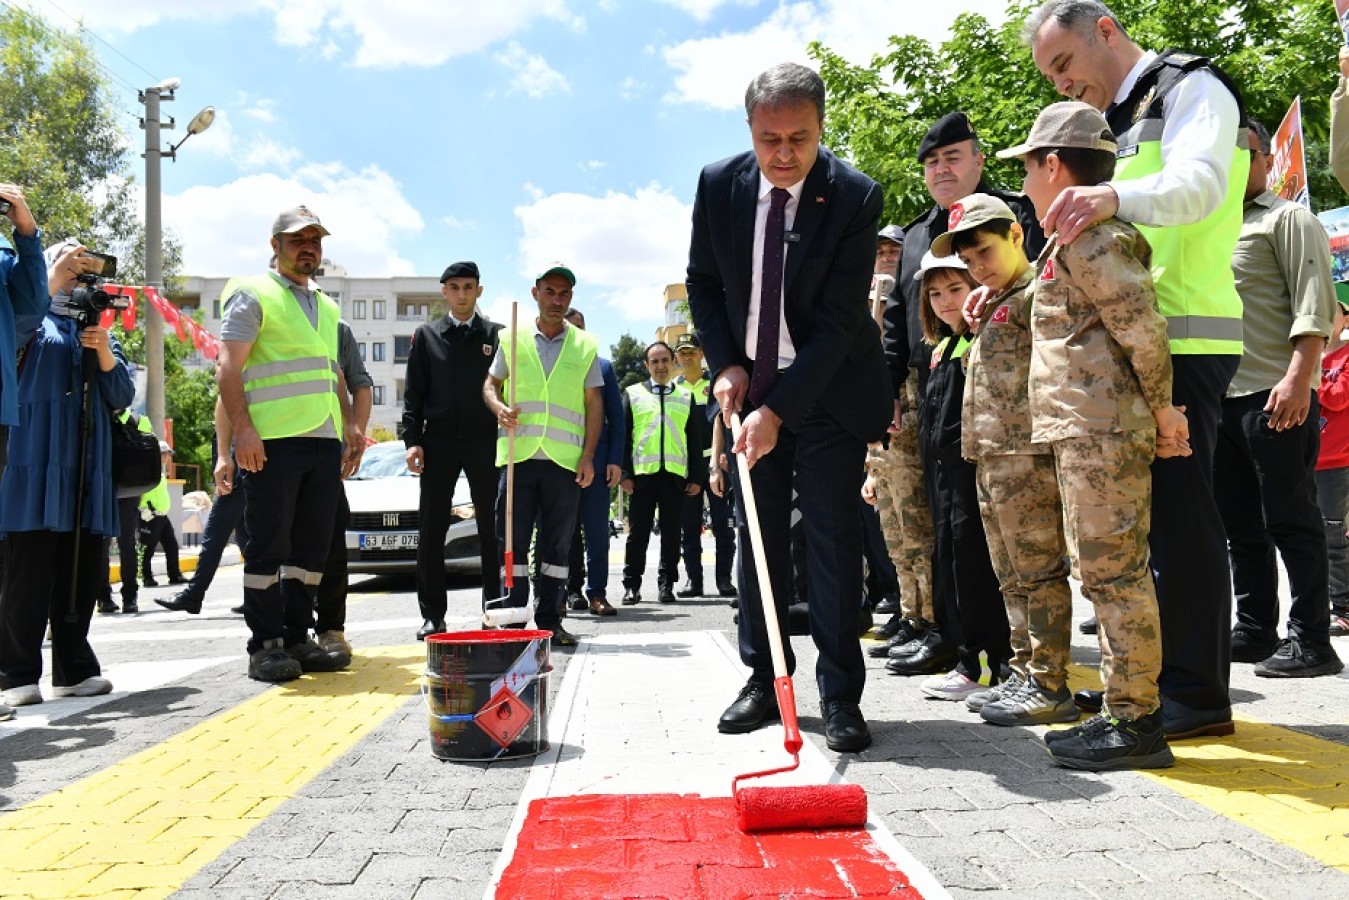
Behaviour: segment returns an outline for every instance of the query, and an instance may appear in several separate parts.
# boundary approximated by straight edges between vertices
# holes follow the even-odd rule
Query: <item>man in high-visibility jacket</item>
[[[513,588],[509,595],[509,606],[525,607],[530,600],[529,549],[536,526],[539,579],[535,621],[539,628],[551,631],[554,646],[575,646],[577,639],[561,626],[561,614],[569,568],[569,553],[582,490],[594,479],[594,459],[603,419],[601,388],[604,380],[598,363],[598,343],[594,336],[566,322],[576,280],[570,268],[554,262],[537,277],[532,293],[540,311],[532,327],[501,331],[498,350],[483,386],[484,401],[499,423],[496,465],[503,467],[496,505],[498,539],[504,550],[507,494],[507,464],[511,456],[508,432],[514,430]],[[516,379],[514,405],[507,404],[509,378]],[[515,372],[509,363],[512,343],[516,353]]]
[[[276,682],[292,680],[305,672],[335,671],[350,665],[349,653],[324,649],[313,639],[315,595],[322,576],[338,504],[343,470],[354,471],[365,446],[338,363],[338,305],[311,280],[322,259],[322,238],[328,234],[315,215],[303,206],[282,212],[273,223],[271,243],[276,268],[258,276],[230,280],[224,289],[225,314],[221,329],[222,347],[217,374],[221,399],[233,430],[235,463],[249,474],[243,481],[248,539],[244,552],[244,616],[251,631],[249,673],[253,679]]]
[[[685,498],[699,496],[703,480],[700,469],[702,441],[701,408],[687,386],[671,383],[673,356],[670,346],[661,340],[646,347],[644,360],[650,379],[626,388],[623,398],[626,443],[622,490],[630,496],[629,527],[625,553],[623,604],[630,605],[640,602],[640,591],[651,531],[659,508],[660,532],[660,562],[658,572],[658,598],[661,603],[676,602],[674,590],[680,549],[680,526]]]

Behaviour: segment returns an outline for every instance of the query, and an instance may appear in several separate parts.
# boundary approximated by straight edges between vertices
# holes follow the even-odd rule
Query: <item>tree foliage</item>
[[[644,345],[640,344],[632,335],[625,333],[611,347],[611,360],[621,389],[625,389],[631,385],[647,380],[647,373],[643,360]]]
[[[994,26],[976,13],[957,17],[950,38],[939,46],[914,36],[894,36],[868,66],[854,65],[819,43],[810,46],[830,95],[824,140],[887,188],[886,220],[904,224],[932,205],[915,154],[923,133],[936,119],[953,110],[967,111],[989,156],[987,176],[996,187],[1020,188],[1021,169],[993,159],[992,151],[1021,142],[1042,107],[1061,99],[1037,70],[1019,33],[1028,14],[1040,5],[1038,0],[1011,0],[1006,23]],[[1339,37],[1330,0],[1191,0],[1185,3],[1163,3],[1156,0],[1111,0],[1110,6],[1139,45],[1151,49],[1177,48],[1211,57],[1241,87],[1249,112],[1274,129],[1295,97],[1301,95],[1311,197],[1318,208],[1330,208],[1348,202],[1327,168],[1328,99],[1336,84]]]

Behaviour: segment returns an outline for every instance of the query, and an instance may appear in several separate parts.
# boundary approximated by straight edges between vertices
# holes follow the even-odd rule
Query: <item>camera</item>
[[[130,300],[122,296],[109,293],[102,288],[108,278],[116,276],[117,258],[104,254],[87,252],[83,255],[102,260],[103,265],[98,272],[81,274],[77,279],[77,284],[71,291],[66,306],[72,316],[79,319],[84,328],[96,323],[100,314],[106,310],[122,310],[130,307]]]

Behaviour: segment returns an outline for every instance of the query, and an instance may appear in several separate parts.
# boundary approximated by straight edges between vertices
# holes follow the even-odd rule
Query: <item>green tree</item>
[[[989,158],[986,177],[996,186],[1018,188],[1021,182],[1020,168],[994,159],[991,151],[1021,142],[1041,108],[1060,98],[1036,68],[1019,34],[1027,15],[1039,6],[1039,0],[1012,0],[1006,22],[995,26],[976,13],[958,16],[949,39],[938,46],[914,36],[894,36],[868,66],[855,65],[818,43],[810,45],[830,95],[824,140],[887,188],[886,220],[904,224],[932,205],[915,154],[924,131],[939,117],[958,108],[969,113]],[[1274,129],[1297,94],[1301,94],[1311,197],[1318,208],[1331,208],[1347,201],[1327,168],[1328,100],[1338,73],[1336,55],[1340,39],[1335,27],[1333,5],[1325,0],[1205,0],[1168,4],[1148,0],[1111,0],[1110,4],[1130,35],[1143,47],[1157,50],[1174,47],[1209,56],[1240,85],[1250,113]]]
[[[642,382],[648,377],[643,360],[643,347],[632,335],[625,333],[611,347],[611,360],[621,389],[625,389],[630,385]]]

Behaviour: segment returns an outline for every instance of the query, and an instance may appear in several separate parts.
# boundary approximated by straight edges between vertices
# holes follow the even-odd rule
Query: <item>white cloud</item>
[[[956,14],[977,11],[993,21],[1005,19],[1005,4],[994,0],[949,0],[926,14],[914,14],[889,0],[802,0],[784,3],[747,32],[722,32],[715,36],[688,40],[662,49],[663,58],[677,74],[667,100],[729,110],[741,107],[744,87],[758,73],[778,62],[792,61],[816,67],[806,54],[806,46],[816,39],[851,62],[866,64],[874,54],[885,52],[890,34],[905,33],[939,41],[946,37]],[[716,2],[712,0],[680,0],[681,5]]]
[[[226,159],[242,170],[251,171],[270,169],[286,169],[301,161],[302,155],[297,148],[282,143],[262,133],[240,134],[227,110],[219,110],[210,129],[192,138],[191,143],[180,152],[211,155]]]
[[[588,160],[578,165],[582,172],[593,172],[605,169],[610,165],[607,161],[597,160]]]
[[[600,197],[574,193],[539,194],[529,190],[531,201],[514,209],[523,231],[519,246],[520,274],[529,279],[548,261],[564,260],[577,275],[576,304],[586,311],[598,305],[616,310],[626,319],[655,321],[663,318],[662,292],[667,284],[684,280],[692,205],[680,201],[669,188],[653,183],[630,194],[609,191]]]
[[[638,98],[644,94],[648,89],[648,85],[640,81],[633,76],[626,76],[620,85],[619,96],[625,100],[633,100]]]
[[[357,171],[338,163],[304,165],[288,177],[271,173],[246,175],[230,183],[216,186],[198,186],[163,198],[163,221],[183,245],[185,273],[203,276],[225,276],[259,271],[269,258],[268,234],[273,217],[282,209],[304,203],[319,216],[332,235],[325,240],[324,255],[351,271],[374,277],[416,274],[413,265],[397,251],[397,241],[423,231],[423,218],[404,195],[402,185],[380,167],[371,165]]]
[[[534,100],[556,93],[570,93],[570,85],[565,77],[550,66],[542,56],[531,54],[515,41],[509,41],[504,50],[495,55],[495,60],[513,72],[509,93],[522,93]]]
[[[665,4],[679,9],[701,22],[707,21],[721,7],[733,3],[740,6],[755,6],[758,0],[660,0]]]
[[[244,114],[265,123],[273,123],[277,121],[277,116],[275,110],[276,102],[269,98],[264,98],[257,101],[254,105],[243,110]]]
[[[452,215],[447,215],[440,218],[441,224],[450,229],[460,231],[467,230],[476,227],[476,223],[472,220],[464,220]]]

